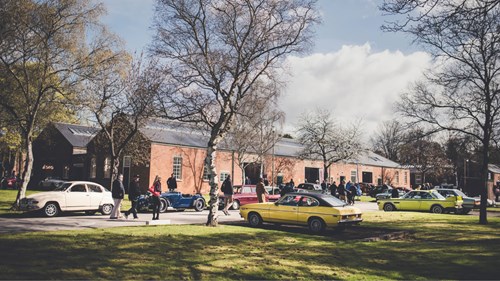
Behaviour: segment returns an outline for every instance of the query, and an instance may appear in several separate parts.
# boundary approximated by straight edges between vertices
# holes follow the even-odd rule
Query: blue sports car
[[[180,192],[165,192],[160,195],[160,212],[166,212],[169,206],[170,207],[178,211],[182,211],[186,209],[193,209],[199,212],[205,208],[206,204],[205,199],[201,195],[197,194],[195,195],[183,194]],[[138,211],[145,212],[152,211],[153,207],[151,192],[147,192],[145,195],[141,195],[138,200]]]

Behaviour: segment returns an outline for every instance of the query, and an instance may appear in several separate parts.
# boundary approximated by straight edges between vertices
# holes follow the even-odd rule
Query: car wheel
[[[100,211],[102,215],[110,215],[112,211],[113,207],[113,205],[111,204],[106,204],[102,206]]]
[[[467,208],[463,208],[461,212],[460,213],[465,215],[470,213],[472,210],[473,209]]]
[[[97,212],[95,211],[85,211],[85,214],[88,215],[93,215]]]
[[[240,208],[240,204],[239,200],[234,200],[232,204],[230,209],[235,210],[241,209]]]
[[[440,205],[435,205],[431,207],[431,211],[432,213],[441,214],[445,211],[444,210]]]
[[[203,211],[203,210],[205,207],[205,201],[203,199],[199,198],[197,199],[196,199],[193,205],[195,210],[195,211],[199,212]]]
[[[50,202],[46,204],[43,210],[44,214],[48,217],[53,217],[57,216],[59,212],[59,208],[57,203],[51,202]]]
[[[169,203],[166,199],[162,198],[160,198],[160,213],[163,213],[167,211],[169,204]]]
[[[319,233],[323,232],[325,228],[325,224],[323,220],[319,218],[311,218],[310,220],[309,218],[308,224],[310,231],[314,233]]]
[[[253,212],[248,215],[248,222],[250,226],[255,227],[261,226],[263,221],[262,220],[261,216],[257,213]]]
[[[386,203],[383,208],[385,210],[383,211],[391,212],[389,211],[393,211],[395,210],[395,206],[394,205],[390,203]]]

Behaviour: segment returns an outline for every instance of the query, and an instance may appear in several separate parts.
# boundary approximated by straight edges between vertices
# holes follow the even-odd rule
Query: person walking
[[[177,182],[175,177],[173,173],[172,173],[170,178],[167,179],[167,185],[169,192],[172,192],[176,190],[177,188]]]
[[[123,183],[123,176],[122,174],[118,174],[112,185],[112,196],[114,203],[114,204],[110,217],[110,219],[116,219],[121,218],[121,204],[124,197],[125,191]]]
[[[231,181],[230,175],[228,175],[224,181],[221,189],[224,194],[224,206],[223,213],[226,215],[230,215],[230,213],[228,211],[229,207],[232,205],[233,201],[233,193],[234,195],[233,187]]]
[[[256,186],[256,190],[257,196],[259,203],[267,202],[266,201],[266,194],[268,194],[267,190],[265,188],[263,183],[263,179],[261,178],[260,177]]]
[[[161,186],[161,177],[157,175],[152,185],[149,190],[152,194],[153,206],[153,216],[152,220],[159,220],[160,209],[161,205],[160,199],[160,195],[162,191]]]
[[[332,181],[334,182],[330,185],[330,189],[331,195],[337,197],[337,188],[338,188],[336,184],[336,181]]]
[[[346,202],[346,193],[345,182],[346,181],[342,180],[337,189],[338,195],[339,195],[339,199],[345,202]]]
[[[327,189],[327,184],[325,180],[323,180],[321,184],[321,186],[323,193],[325,193]]]
[[[134,175],[133,180],[130,185],[128,197],[131,202],[131,208],[127,211],[125,213],[125,217],[127,220],[131,212],[133,215],[134,219],[138,219],[137,211],[137,207],[138,199],[141,194],[141,192],[139,184],[139,175]]]

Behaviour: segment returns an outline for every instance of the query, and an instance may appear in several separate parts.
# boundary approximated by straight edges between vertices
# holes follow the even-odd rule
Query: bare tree
[[[245,175],[245,167],[251,163],[258,163],[261,165],[260,170],[260,176],[263,177],[265,155],[268,154],[279,139],[277,132],[281,130],[284,119],[284,112],[278,109],[277,100],[279,91],[276,89],[276,85],[265,85],[270,87],[265,88],[261,87],[257,89],[255,94],[246,97],[242,104],[241,110],[237,117],[235,125],[229,135],[228,140],[231,146],[237,154],[237,162],[242,171],[242,182],[244,181]]]
[[[387,30],[404,32],[413,36],[416,42],[424,46],[435,56],[438,66],[430,70],[424,81],[416,84],[409,93],[403,95],[399,105],[403,114],[411,118],[413,122],[427,124],[432,131],[445,130],[454,131],[476,138],[482,145],[482,180],[484,188],[481,193],[480,224],[487,224],[487,214],[486,209],[488,168],[490,144],[498,135],[500,100],[500,1],[496,0],[386,0],[382,6],[382,10],[394,15],[405,15],[404,20],[387,26]]]
[[[312,113],[305,113],[301,115],[297,129],[299,141],[305,146],[300,155],[301,158],[317,159],[322,159],[324,171],[323,180],[328,180],[328,169],[332,164],[340,161],[354,158],[361,150],[360,135],[359,137],[360,127],[357,125],[353,125],[349,128],[343,127],[335,122],[332,117],[330,112],[322,109],[319,109]]]
[[[24,149],[26,156],[23,173],[24,182],[18,194],[14,207],[19,206],[19,199],[24,197],[32,171],[33,159],[32,144],[34,133],[46,116],[47,111],[56,108],[58,104],[66,103],[74,97],[77,85],[90,73],[95,65],[112,60],[114,53],[109,51],[118,41],[106,31],[98,20],[104,11],[103,6],[86,0],[5,0],[0,2],[0,70],[2,78],[2,97],[0,105],[15,122],[22,135]]]
[[[82,93],[81,102],[83,108],[91,113],[91,120],[96,122],[102,130],[96,138],[97,145],[104,149],[111,156],[112,170],[111,182],[117,175],[121,156],[125,150],[135,159],[141,162],[143,153],[141,147],[141,138],[136,137],[141,127],[145,125],[147,118],[152,116],[154,112],[154,97],[162,82],[160,75],[153,69],[154,61],[149,61],[145,66],[141,57],[131,62],[125,54],[112,65],[102,65],[97,74],[87,79],[86,88]]]
[[[435,178],[450,164],[446,156],[445,149],[438,143],[432,140],[430,136],[425,134],[419,127],[407,132],[404,138],[404,144],[400,144],[399,150],[400,164],[412,165],[417,171],[421,173],[423,182],[427,182],[427,176],[432,174]]]
[[[399,121],[396,120],[384,121],[379,128],[377,133],[371,138],[371,142],[373,150],[387,158],[395,162],[399,162],[399,150],[404,141],[405,136],[404,135],[405,130],[403,126]]]
[[[207,220],[207,225],[214,226],[218,225],[217,209],[218,201],[218,178],[215,164],[216,148],[232,128],[244,98],[255,93],[253,89],[257,82],[262,83],[275,80],[276,72],[287,54],[304,51],[310,41],[312,35],[311,28],[319,19],[315,9],[316,0],[175,0],[157,0],[154,26],[156,33],[151,49],[153,54],[163,59],[166,74],[170,86],[161,97],[160,107],[164,117],[202,124],[210,130],[210,137],[207,144],[207,156],[205,162],[210,172],[210,210]]]

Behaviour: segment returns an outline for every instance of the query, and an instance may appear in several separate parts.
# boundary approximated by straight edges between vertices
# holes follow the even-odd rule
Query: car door
[[[436,201],[429,192],[421,192],[421,203],[419,207],[419,210],[425,211],[429,211],[434,203],[436,203]]]
[[[89,208],[92,209],[99,209],[100,206],[104,195],[103,189],[100,187],[96,185],[91,184],[87,184],[88,191],[90,196],[90,201]]]
[[[298,207],[298,203],[300,199],[300,195],[286,195],[283,199],[278,202],[276,202],[269,214],[270,221],[276,222],[289,223],[295,224],[297,220]]]
[[[90,195],[88,191],[87,193],[87,189],[85,184],[74,184],[73,186],[69,188],[66,192],[66,210],[70,211],[79,210],[85,210],[89,208],[90,204]]]
[[[403,198],[399,199],[392,199],[395,205],[398,210],[418,210],[420,207],[421,200],[421,196],[418,191],[412,191],[405,195]]]
[[[302,196],[301,200],[299,201],[297,215],[297,223],[302,224],[307,224],[309,218],[313,213],[315,208],[313,207],[318,207],[320,204],[318,200],[312,197],[308,196]]]

